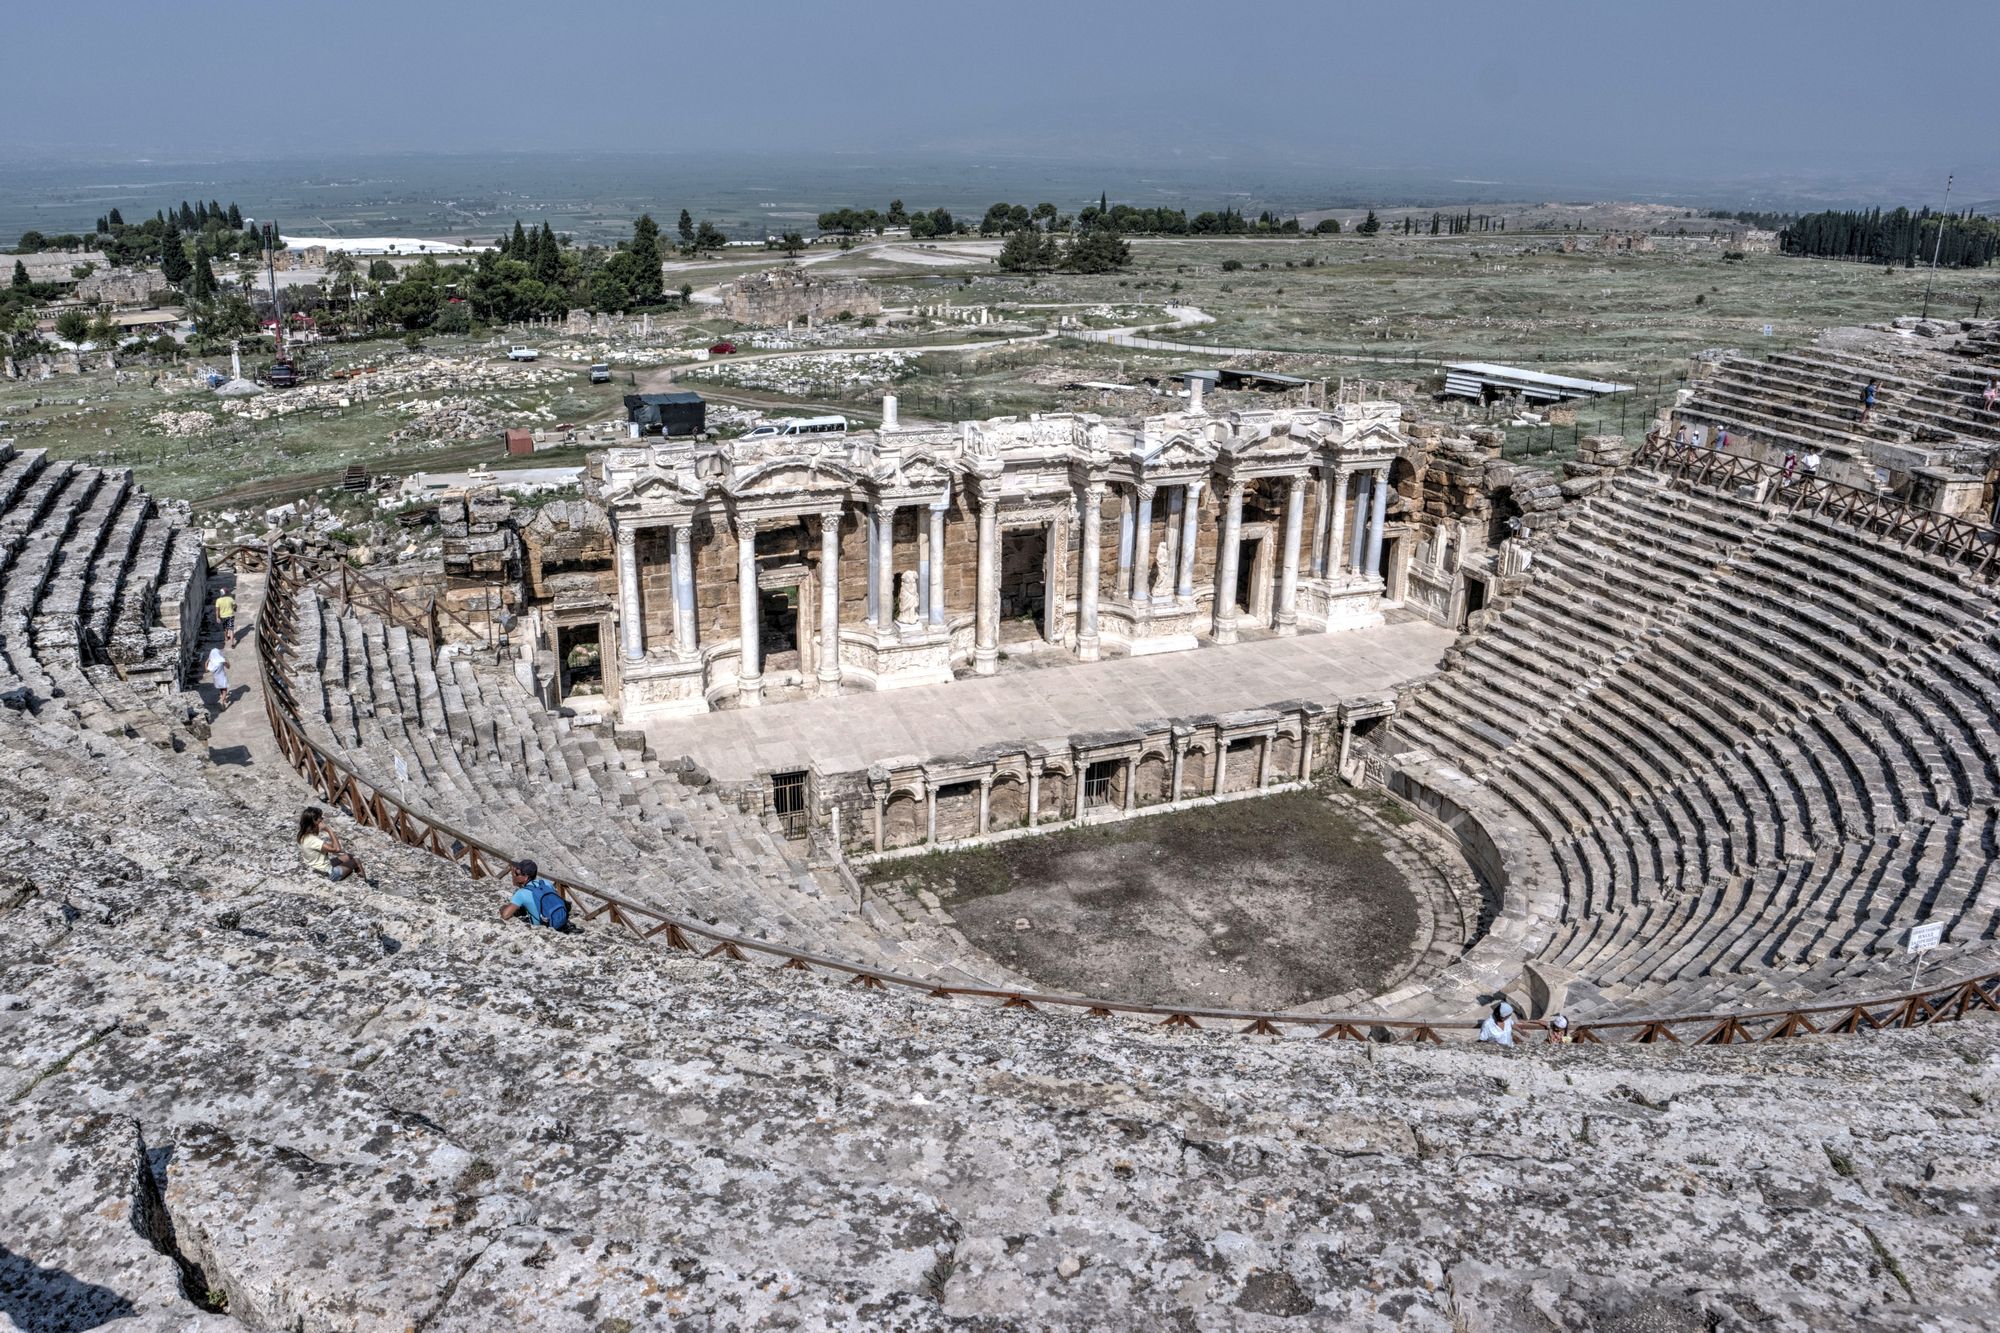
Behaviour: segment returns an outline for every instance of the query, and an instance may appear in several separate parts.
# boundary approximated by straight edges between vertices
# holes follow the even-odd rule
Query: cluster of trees
[[[1046,232],[1030,227],[1013,231],[1003,246],[998,261],[1001,268],[1017,272],[1042,272],[1054,270],[1078,273],[1105,273],[1123,268],[1130,261],[1130,246],[1118,233],[1107,228],[1093,228],[1065,237],[1055,232]]]
[[[1928,208],[1913,213],[1904,206],[1891,211],[1822,211],[1795,218],[1779,231],[1778,243],[1783,253],[1812,257],[1827,257],[1909,267],[1928,261],[1935,251],[1940,266],[1979,267],[1991,263],[2000,251],[2000,221],[1968,214],[1954,215],[1933,214]]]
[[[1791,212],[1739,210],[1710,210],[1704,215],[1710,219],[1735,221],[1751,227],[1766,230],[1779,230],[1796,220],[1799,215]]]
[[[901,199],[892,200],[886,212],[879,212],[873,208],[861,209],[844,208],[820,213],[816,220],[820,232],[854,234],[869,232],[880,235],[889,227],[908,227],[913,238],[922,239],[937,236],[947,236],[971,230],[955,220],[947,210],[942,208],[912,213],[907,211]]]

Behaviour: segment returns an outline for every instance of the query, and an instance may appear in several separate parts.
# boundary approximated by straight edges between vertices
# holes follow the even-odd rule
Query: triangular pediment
[[[844,465],[824,458],[814,459],[790,457],[771,460],[753,467],[729,479],[723,486],[724,492],[734,498],[765,497],[790,493],[820,494],[830,490],[845,490],[860,480],[857,474]]]

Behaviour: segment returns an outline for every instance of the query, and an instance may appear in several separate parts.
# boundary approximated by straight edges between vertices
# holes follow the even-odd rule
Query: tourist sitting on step
[[[1480,1024],[1477,1040],[1481,1043],[1493,1044],[1510,1048],[1514,1046],[1515,1012],[1511,1003],[1503,1000],[1494,1006],[1491,1012]]]
[[[1552,1044],[1570,1044],[1572,1040],[1569,1029],[1570,1025],[1566,1015],[1558,1013],[1548,1022],[1548,1042]]]
[[[537,863],[525,858],[511,863],[510,871],[515,890],[509,902],[500,909],[502,919],[510,919],[525,914],[530,923],[559,931],[566,930],[569,916],[569,904],[551,881],[539,875]]]
[[[297,842],[301,862],[308,869],[337,883],[349,877],[365,878],[361,864],[352,854],[343,849],[337,836],[326,824],[324,813],[319,807],[307,807],[299,819]]]

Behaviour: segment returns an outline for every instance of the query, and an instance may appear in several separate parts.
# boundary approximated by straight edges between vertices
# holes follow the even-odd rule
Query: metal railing
[[[1912,506],[1890,497],[1813,476],[1795,474],[1788,479],[1783,468],[1750,458],[1660,438],[1650,438],[1635,453],[1633,462],[1675,475],[1690,484],[1721,490],[1766,481],[1777,502],[1792,511],[1828,517],[1876,535],[1895,540],[1906,550],[1914,546],[1931,554],[1970,564],[1980,577],[1993,577],[2000,569],[2000,530]]]
[[[997,987],[953,984],[894,972],[820,953],[747,937],[620,897],[581,880],[557,879],[556,886],[583,921],[605,920],[646,941],[699,957],[757,964],[781,971],[801,972],[871,991],[981,1001],[1002,1009],[1142,1020],[1170,1028],[1267,1036],[1299,1036],[1339,1040],[1433,1043],[1472,1041],[1480,1023],[1475,1019],[1398,1018],[1162,1005]],[[323,799],[361,824],[460,865],[476,880],[504,873],[515,855],[410,807],[307,736],[282,667],[295,632],[292,596],[329,584],[349,591],[354,583],[312,575],[295,556],[273,551],[267,559],[270,577],[258,618],[258,649],[267,720],[281,753]],[[2000,971],[1877,998],[1783,1009],[1573,1022],[1569,1039],[1578,1044],[1665,1043],[1704,1045],[1767,1041],[1802,1035],[1925,1026],[1982,1010],[2000,1012]],[[1545,1024],[1524,1019],[1516,1025],[1522,1040],[1533,1041]]]

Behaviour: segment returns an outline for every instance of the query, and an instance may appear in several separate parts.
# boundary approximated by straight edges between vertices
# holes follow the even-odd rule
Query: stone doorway
[[[556,627],[556,654],[559,670],[559,690],[563,700],[602,696],[606,693],[602,647],[602,628],[598,621]]]
[[[1001,533],[1000,608],[1004,635],[1011,621],[1016,629],[1047,638],[1049,536],[1045,527],[1006,530]]]
[[[1239,548],[1236,597],[1239,625],[1268,626],[1272,613],[1270,593],[1272,573],[1269,555],[1271,543],[1265,533],[1245,533]]]
[[[800,669],[800,617],[801,587],[798,583],[777,588],[760,589],[758,595],[759,625],[759,644],[765,671],[796,671]]]

